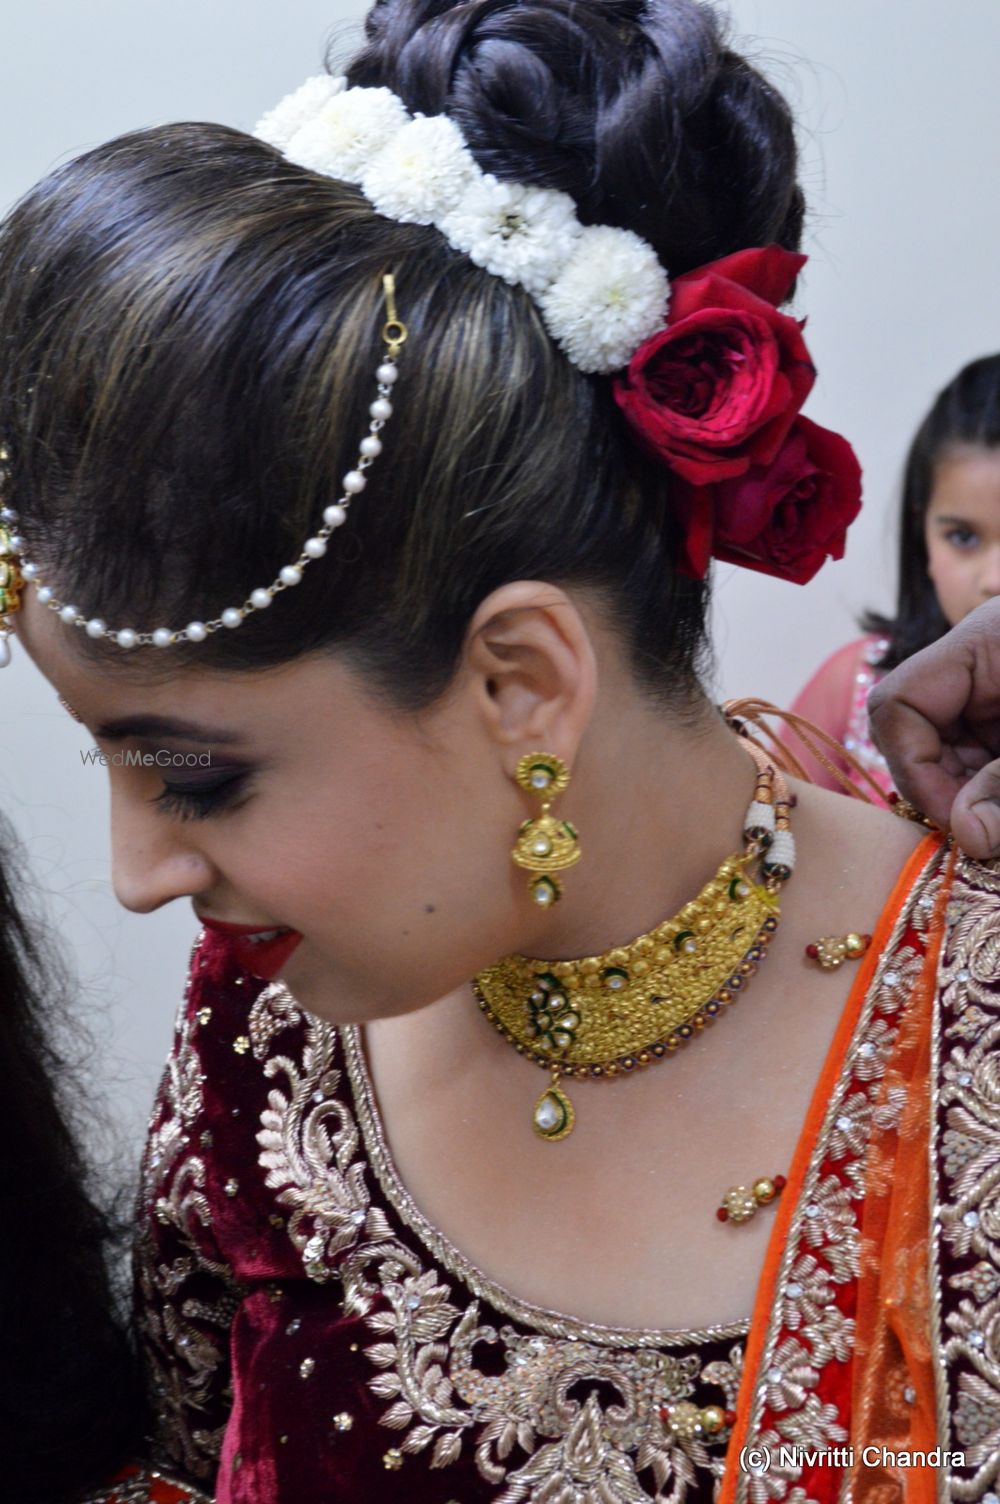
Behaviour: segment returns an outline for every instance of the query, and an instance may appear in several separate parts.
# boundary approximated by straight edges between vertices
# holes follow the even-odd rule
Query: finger
[[[950,740],[969,708],[975,693],[976,650],[974,641],[960,628],[906,660],[873,687],[868,700],[868,709],[873,735],[893,770],[905,777],[914,746],[909,739],[917,729],[916,722],[898,718],[896,712],[905,708],[920,717],[927,727],[918,744],[925,758],[927,734],[935,734],[939,739]]]
[[[966,783],[966,774],[948,759],[937,726],[922,712],[903,700],[890,697],[876,710],[873,705],[871,713],[872,733],[876,743],[889,759],[896,786],[901,794],[939,826],[947,828],[953,802]]]
[[[995,760],[975,774],[957,794],[951,815],[951,830],[958,844],[971,857],[978,860],[994,859],[1000,856],[1000,760]]]

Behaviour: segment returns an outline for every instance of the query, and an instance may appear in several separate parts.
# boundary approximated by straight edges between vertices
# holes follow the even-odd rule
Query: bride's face
[[[80,656],[67,629],[31,598],[18,618],[18,635],[52,685],[86,725],[110,763],[114,889],[125,907],[144,914],[178,898],[191,900],[199,916],[268,931],[287,928],[302,936],[296,944],[260,949],[278,968],[305,1008],[336,1021],[359,1021],[417,1008],[445,995],[524,938],[524,922],[533,918],[509,851],[518,823],[530,813],[486,730],[462,673],[444,700],[425,715],[403,715],[375,702],[349,668],[333,657],[314,655],[268,671],[231,673],[193,668],[146,678]]]

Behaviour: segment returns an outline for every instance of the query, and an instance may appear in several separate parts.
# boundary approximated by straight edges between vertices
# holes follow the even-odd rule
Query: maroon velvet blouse
[[[336,1028],[303,1012],[287,989],[241,973],[223,941],[205,936],[199,944],[155,1114],[146,1159],[138,1270],[139,1315],[160,1424],[161,1460],[175,1472],[215,1489],[219,1504],[572,1504],[709,1501],[723,1469],[726,1436],[706,1437],[690,1425],[695,1407],[735,1405],[746,1325],[684,1333],[623,1330],[590,1325],[526,1304],[494,1284],[426,1221],[401,1184],[387,1150],[356,1030]]]

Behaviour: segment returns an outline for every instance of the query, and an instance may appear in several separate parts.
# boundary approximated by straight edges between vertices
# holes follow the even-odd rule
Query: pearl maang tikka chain
[[[60,621],[84,631],[91,639],[107,639],[126,651],[142,646],[164,648],[183,643],[200,643],[221,629],[236,629],[251,614],[268,608],[278,594],[299,584],[308,565],[326,555],[329,538],[347,519],[351,502],[367,488],[366,472],[382,452],[381,432],[393,414],[392,393],[398,377],[397,359],[408,336],[407,326],[397,318],[394,277],[386,274],[383,284],[387,317],[381,333],[386,348],[375,374],[378,393],[369,408],[369,429],[360,444],[356,466],[343,476],[341,498],[324,508],[322,525],[306,540],[297,559],[285,565],[270,584],[252,589],[241,606],[229,606],[208,622],[194,621],[179,629],[161,627],[151,631],[111,627],[99,616],[87,617],[77,607],[58,598],[53,587],[45,583],[40,567],[26,556],[24,539],[17,533],[18,514],[8,506],[0,507],[0,668],[10,662],[10,618],[20,605],[23,585],[34,584],[39,603],[58,614]],[[0,457],[5,462],[9,457],[5,450]]]

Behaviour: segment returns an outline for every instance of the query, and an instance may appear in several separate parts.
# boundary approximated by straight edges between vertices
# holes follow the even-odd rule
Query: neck
[[[605,714],[592,724],[580,763],[586,772],[571,785],[556,812],[572,820],[581,833],[582,861],[565,875],[565,897],[556,908],[539,916],[532,926],[525,953],[554,960],[595,954],[622,944],[651,929],[689,902],[710,878],[725,857],[741,850],[743,818],[754,788],[755,767],[716,711],[707,702],[686,722],[632,705],[626,715]]]
[[[556,961],[600,954],[650,931],[694,898],[727,856],[743,850],[743,820],[754,789],[756,767],[716,711],[705,701],[701,712],[684,721],[635,706],[634,700],[594,719],[587,733],[586,756],[579,757],[571,786],[554,809],[579,827],[583,858],[565,874],[565,897],[552,909],[533,914],[516,947],[526,957]],[[480,1066],[485,1074],[474,1077],[484,1093],[496,1090],[497,1071],[510,1076],[514,1094],[524,1091],[524,1063],[482,1018],[468,982],[428,1008],[377,1023],[368,1030],[369,1047],[378,1071],[392,1073],[392,1060],[405,1060],[405,1083],[399,1087],[414,1103],[429,1093],[448,1093]],[[400,1046],[387,1057],[380,1045],[388,1033]]]

